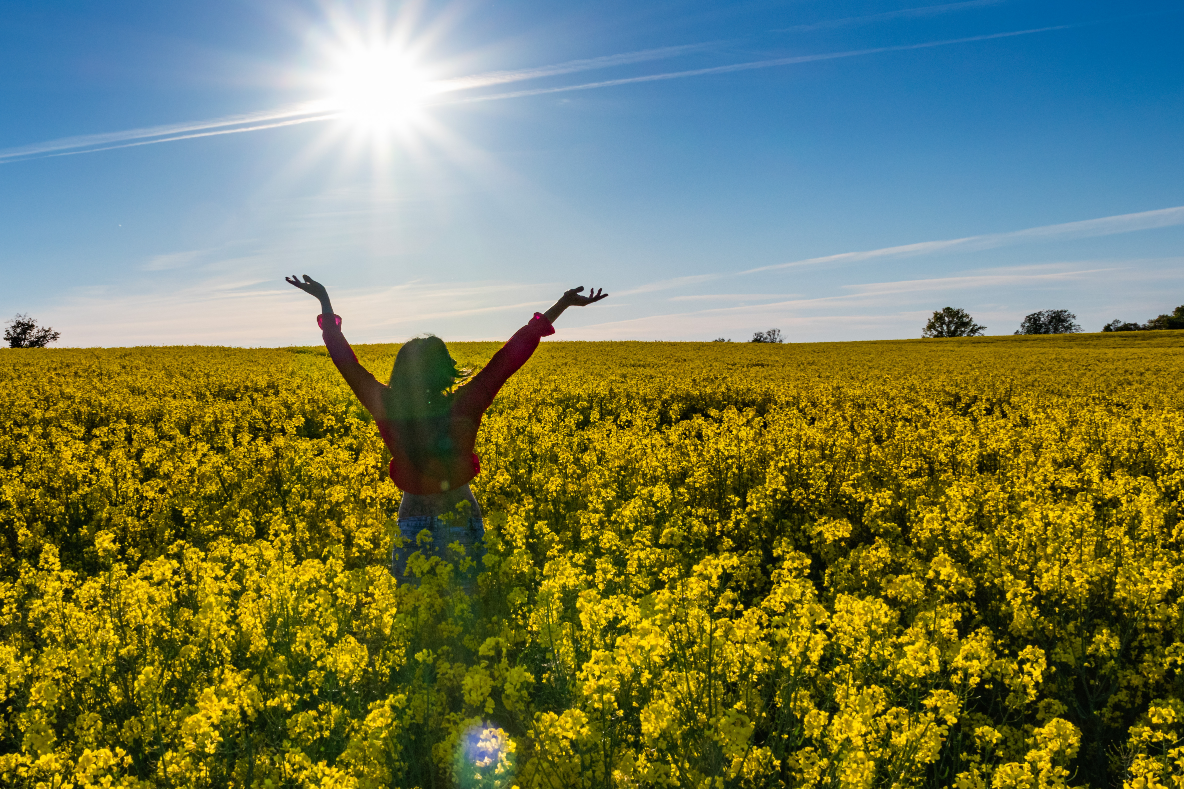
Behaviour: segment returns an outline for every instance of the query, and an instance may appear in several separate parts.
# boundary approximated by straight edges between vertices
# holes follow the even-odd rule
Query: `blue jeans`
[[[474,566],[466,573],[458,570],[456,577],[462,585],[470,586],[474,583],[485,553],[483,520],[479,517],[457,518],[453,517],[416,516],[401,518],[398,523],[403,544],[392,548],[391,571],[400,584],[405,583],[418,584],[419,578],[407,574],[407,560],[418,551],[425,557],[436,556],[459,563],[462,558],[448,547],[453,543],[458,543],[464,548],[464,557],[474,560]],[[431,543],[423,546],[419,542],[419,536],[426,529],[431,535]]]

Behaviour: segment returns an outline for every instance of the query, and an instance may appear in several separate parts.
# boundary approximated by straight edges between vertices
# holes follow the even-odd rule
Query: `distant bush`
[[[1163,314],[1151,319],[1145,324],[1126,322],[1116,319],[1103,327],[1102,332],[1140,331],[1151,330],[1184,329],[1184,305],[1180,305],[1171,314]]]
[[[1150,330],[1173,329],[1184,329],[1184,305],[1180,305],[1170,314],[1162,314],[1157,317],[1150,320],[1146,323],[1146,328]]]
[[[1123,322],[1118,319],[1116,319],[1103,327],[1102,331],[1107,332],[1140,331],[1147,329],[1144,325],[1130,322]]]
[[[780,329],[776,328],[772,328],[764,332],[755,332],[751,342],[756,343],[782,343],[783,341]]]
[[[1077,333],[1081,332],[1081,327],[1076,321],[1076,316],[1067,310],[1060,309],[1056,310],[1044,310],[1029,314],[1024,319],[1020,328],[1014,333],[1018,335],[1057,334]]]
[[[27,348],[42,347],[59,339],[60,332],[55,331],[50,327],[38,327],[35,319],[23,314],[17,314],[13,320],[8,324],[4,333],[4,340],[8,342],[10,348]]]
[[[987,327],[975,323],[972,317],[965,310],[958,308],[946,307],[934,312],[924,328],[922,336],[928,338],[965,337],[969,336],[982,335]]]
[[[711,342],[731,342],[731,340],[726,338],[720,337],[715,339]]]

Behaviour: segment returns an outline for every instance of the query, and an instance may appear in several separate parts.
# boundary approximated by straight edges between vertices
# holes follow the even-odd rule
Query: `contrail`
[[[781,66],[894,52],[915,50],[1019,36],[1070,28],[1076,25],[1061,25],[908,45],[903,45],[753,61],[729,65],[647,75],[566,86],[534,89],[447,100],[435,104],[469,103],[602,88],[636,83],[676,79],[713,74],[719,74],[776,67]]]
[[[814,266],[855,263],[871,260],[914,257],[945,252],[972,252],[1029,242],[1097,237],[1184,225],[1184,205],[1142,212],[1035,227],[1022,230],[945,240],[930,241],[870,250],[843,253],[776,264],[735,272],[720,272],[686,276],[647,283],[628,290],[614,293],[619,296],[677,289],[710,281],[769,271]]]
[[[156,139],[142,140],[98,147],[87,148],[82,150],[69,150],[42,154],[40,158],[75,155],[133,147],[205,137],[240,133],[328,120],[340,117],[341,113],[330,113],[249,126],[214,130],[167,137]]]
[[[279,109],[182,124],[166,125],[94,135],[70,137],[0,151],[0,164],[26,159],[87,153],[212,136],[240,133],[340,118],[325,101],[300,104]],[[914,44],[780,58],[563,86],[500,93],[481,96],[448,98],[426,103],[434,106],[509,99],[538,95],[612,87],[621,85],[743,71],[892,52],[908,51],[1019,36],[1070,28],[1075,25],[1063,25]],[[494,85],[591,70],[675,56],[709,44],[693,44],[578,60],[526,70],[493,72],[438,82],[433,92],[455,92]]]
[[[156,137],[167,137],[172,140],[174,135],[210,129],[264,122],[313,114],[324,109],[323,103],[317,102],[255,113],[227,116],[222,118],[179,124],[166,125],[93,135],[70,137],[0,151],[0,163],[8,159],[31,157],[54,152]]]
[[[905,18],[913,18],[931,16],[972,8],[997,5],[1007,0],[966,0],[959,2],[903,9],[856,17],[850,17],[823,21],[811,24],[799,25],[779,29],[774,32],[804,32]]]
[[[494,72],[438,81],[433,89],[438,92],[451,92],[539,78],[580,72],[673,57],[712,46],[714,41],[697,44],[683,45],[570,61],[558,64],[530,69]]]
[[[873,250],[844,253],[754,268],[737,273],[748,274],[766,271],[817,265],[851,263],[884,258],[912,257],[943,252],[969,252],[997,248],[1019,243],[1058,239],[1074,239],[1104,236],[1144,230],[1184,225],[1184,205],[1156,210],[1037,227],[1016,231],[910,244]]]
[[[159,126],[93,135],[70,137],[0,151],[0,164],[21,159],[94,152],[202,137],[236,133],[332,119],[340,116],[336,113],[329,113],[327,102],[309,102],[279,109],[194,122]],[[438,93],[452,92],[551,76],[575,73],[672,57],[711,46],[713,42],[703,42],[570,61],[531,69],[491,72],[435,82],[431,90]],[[281,123],[269,123],[285,119],[294,119]]]

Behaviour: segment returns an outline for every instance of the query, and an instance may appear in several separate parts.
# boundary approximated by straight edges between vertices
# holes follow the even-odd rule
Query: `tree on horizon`
[[[60,333],[47,326],[38,328],[36,320],[25,314],[18,314],[9,323],[4,333],[4,340],[8,342],[10,348],[31,348],[44,347],[60,338]]]
[[[987,327],[976,323],[966,310],[947,306],[940,310],[936,310],[925,326],[922,334],[922,338],[935,338],[964,337],[982,335]]]
[[[783,343],[781,332],[779,328],[772,328],[763,332],[755,332],[751,342],[756,343]]]
[[[1076,315],[1064,309],[1037,311],[1026,316],[1023,320],[1020,328],[1013,334],[1020,335],[1053,334],[1081,333],[1081,327],[1076,321]]]

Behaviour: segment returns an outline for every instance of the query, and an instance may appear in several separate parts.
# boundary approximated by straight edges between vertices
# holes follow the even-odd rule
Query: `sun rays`
[[[325,102],[330,109],[339,113],[342,120],[372,132],[382,133],[412,123],[422,115],[424,101],[433,91],[434,83],[408,54],[393,45],[352,49],[341,53],[336,69],[328,78],[329,95]]]

